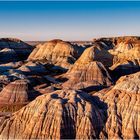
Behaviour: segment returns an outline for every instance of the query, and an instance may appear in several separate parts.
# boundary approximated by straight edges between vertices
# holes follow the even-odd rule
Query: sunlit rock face
[[[94,102],[91,97],[91,96],[84,92],[71,90],[57,90],[57,91],[43,95],[38,97],[32,102],[17,112],[12,114],[12,116],[4,119],[3,120],[0,125],[0,138],[9,139],[63,139],[67,138],[72,139],[89,139],[98,138],[101,130],[103,126],[103,120],[102,122],[103,117],[101,113],[99,112],[98,108],[94,103]]]
[[[107,49],[106,49],[100,45],[96,43],[94,45],[88,48],[83,52],[81,56],[77,61],[79,63],[87,63],[93,61],[98,61],[100,62],[107,67],[111,66],[113,62],[113,56],[109,53]]]
[[[39,44],[34,50],[29,57],[28,60],[38,60],[42,61],[41,60],[46,62],[51,63],[57,66],[59,66],[66,69],[69,69],[79,56],[80,56],[81,52],[79,48],[77,48],[69,43],[67,42],[65,42],[61,40],[53,40],[48,42],[47,42],[43,44]]]
[[[136,72],[140,70],[140,40],[139,38],[131,37],[125,37],[127,38],[122,38],[118,39],[115,47],[114,48],[114,49],[108,51],[114,56],[113,60],[113,64],[111,68],[110,68],[113,72],[114,73],[112,74],[117,76],[117,78],[124,75],[129,74]]]
[[[35,94],[31,93],[33,92],[31,88],[30,89],[28,80],[17,80],[15,81],[10,83],[6,86],[3,89],[0,93],[0,104],[5,104],[20,103],[24,103],[29,101],[35,98]]]
[[[65,42],[61,40],[54,40],[38,44],[31,54],[33,47],[17,39],[0,39],[0,139],[139,139],[140,137],[140,78],[140,38],[136,37],[116,37],[112,38],[102,38],[91,41],[79,41]]]
[[[93,96],[97,96],[101,99],[100,100],[107,104],[107,119],[106,124],[103,130],[104,130],[104,133],[108,139],[116,138],[131,139],[139,139],[140,137],[140,91],[140,72],[134,74],[122,77],[118,80],[115,86],[110,88],[111,89],[103,90],[94,94]]]
[[[24,42],[21,41],[21,40],[14,38],[1,38],[0,41],[0,48],[1,50],[6,48],[14,50],[16,52],[18,60],[22,60],[27,59],[28,55],[32,52],[33,48],[33,47]],[[13,58],[14,60],[14,57]]]
[[[108,72],[104,66],[101,62],[95,61],[93,60],[99,60],[96,56],[96,55],[98,56],[95,52],[96,48],[93,46],[94,47],[87,48],[83,53],[79,59],[77,60],[73,66],[64,76],[65,77],[68,79],[63,85],[64,88],[84,89],[85,88],[95,86],[93,87],[108,86],[112,84],[111,78]],[[102,59],[102,58],[103,57],[99,58]]]

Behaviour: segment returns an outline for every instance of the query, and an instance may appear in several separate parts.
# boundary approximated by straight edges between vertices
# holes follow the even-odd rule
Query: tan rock
[[[77,63],[87,63],[93,61],[98,61],[102,63],[103,65],[107,66],[107,67],[112,65],[113,61],[113,56],[108,52],[109,51],[103,48],[103,47],[96,43],[93,45],[93,46],[86,49],[81,56],[77,61]]]
[[[138,72],[140,69],[140,40],[131,38],[127,38],[129,39],[123,40],[119,42],[118,43],[113,50],[109,50],[109,51],[113,56],[114,54],[113,65],[109,68],[113,71],[113,75],[114,75],[118,77],[125,75],[135,73],[133,72]]]
[[[27,80],[17,80],[13,82],[12,82],[3,88],[3,89],[0,93],[0,104],[6,104],[19,103],[23,103],[27,102],[31,100],[33,95],[32,95],[31,91],[32,92],[30,88],[29,90],[29,85]],[[33,98],[35,98],[34,96]]]
[[[11,69],[15,69],[20,67],[21,65],[22,67],[23,62],[22,61],[18,61],[18,62],[11,62],[3,64],[0,64],[0,72],[2,73],[7,71]],[[13,61],[13,57],[12,60]],[[5,55],[5,57],[6,57],[6,56]]]
[[[5,119],[1,122],[0,127],[0,138],[3,139],[63,139],[67,138],[72,139],[89,139],[98,138],[99,132],[101,131],[103,123],[102,118],[103,117],[96,106],[92,100],[91,96],[86,93],[78,91],[70,90],[59,90],[54,92],[43,95],[39,97],[29,104],[17,112],[12,114],[12,116]]]
[[[59,40],[54,40],[43,44],[39,44],[34,50],[29,57],[28,60],[40,60],[44,61],[43,60],[47,62],[51,63],[57,66],[61,66],[63,68],[69,69],[74,62],[75,62],[76,58],[78,58],[80,54],[78,54],[78,49],[70,44],[70,43]]]
[[[139,139],[140,135],[140,89],[140,72],[134,74],[122,77],[118,80],[115,86],[107,90],[103,90],[92,95],[94,96],[98,96],[100,99],[102,101],[107,104],[107,119],[106,124],[103,130],[106,132],[108,140],[109,139],[117,138],[130,139]]]
[[[64,76],[65,77],[68,79],[63,85],[64,88],[68,88],[81,89],[94,86],[94,87],[101,86],[108,86],[112,84],[111,78],[108,72],[101,62],[95,61],[93,60],[96,60],[96,56],[94,50],[97,48],[91,47],[89,48],[87,48],[81,56],[75,63],[73,66]]]

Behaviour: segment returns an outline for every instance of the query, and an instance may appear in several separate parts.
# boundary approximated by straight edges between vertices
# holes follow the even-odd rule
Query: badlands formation
[[[0,39],[0,139],[140,139],[140,37],[114,37],[112,38],[100,38],[85,42],[79,41],[68,42],[60,40],[54,40],[43,42],[37,45],[30,45],[18,39],[8,38],[4,38]]]

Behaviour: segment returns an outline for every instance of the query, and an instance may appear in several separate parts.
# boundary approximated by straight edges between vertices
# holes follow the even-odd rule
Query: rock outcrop
[[[0,64],[0,72],[2,73],[12,69],[15,69],[21,67],[23,63],[22,61],[17,61],[19,62],[11,62],[3,64]]]
[[[78,63],[80,60],[80,63],[84,63],[88,62],[86,63],[93,61],[97,61],[101,62],[104,66],[108,67],[112,65],[113,63],[113,55],[110,54],[107,49],[105,49],[100,45],[96,43],[93,45],[93,46],[86,49],[78,60]]]
[[[67,139],[65,138],[74,139],[91,139],[98,138],[100,132],[102,128],[103,123],[102,119],[103,117],[94,103],[94,102],[91,98],[91,96],[86,93],[78,91],[70,90],[59,90],[54,92],[46,94],[36,98],[35,100],[17,112],[12,114],[12,116],[6,118],[1,122],[0,127],[0,138],[3,139]]]
[[[0,63],[5,63],[18,61],[18,57],[16,53],[13,49],[5,48],[1,50],[0,51]]]
[[[89,47],[91,48],[87,48],[81,56],[75,63],[71,69],[63,76],[68,79],[63,85],[64,89],[66,86],[66,88],[83,89],[90,87],[93,89],[99,88],[99,89],[103,86],[109,86],[113,83],[112,82],[111,78],[108,72],[101,62],[95,61],[93,60],[99,60],[97,59],[96,59],[96,55],[94,55],[95,51],[94,53],[95,48],[93,47]]]
[[[71,45],[70,43],[62,41],[63,40],[53,40],[48,42],[47,42],[43,44],[39,44],[34,50],[29,57],[28,60],[36,60],[43,61],[54,64],[54,65],[59,66],[66,69],[69,69],[71,66],[76,60],[80,55],[79,52],[80,52],[79,48],[77,48]]]
[[[140,71],[140,65],[138,61],[136,60],[128,61],[130,60],[126,60],[119,62],[115,63],[112,67],[110,67],[111,72],[112,70],[112,74],[114,78],[114,80],[115,80],[122,76],[134,73]]]
[[[113,62],[113,66],[110,68],[113,72],[113,75],[116,75],[118,79],[121,76],[129,74],[131,74],[140,70],[140,40],[137,38],[127,38],[125,39],[124,39],[117,41],[117,44],[114,48],[114,49],[108,51],[114,56]]]
[[[114,37],[112,38],[102,38],[91,41],[77,41],[65,42],[61,40],[55,40],[44,42],[29,42],[32,43],[40,43],[36,46],[33,47],[17,39],[8,38],[0,39],[0,139],[140,139],[140,37]]]
[[[3,89],[0,93],[0,104],[5,104],[20,103],[24,103],[30,101],[35,98],[35,95],[31,92],[33,92],[29,86],[29,84],[27,80],[17,80],[13,82],[12,82],[3,88]]]
[[[122,42],[117,45],[116,46],[114,49],[115,50],[110,50],[110,53],[115,56],[114,59],[114,63],[120,62],[126,60],[132,61],[133,60],[137,60],[139,62],[140,55],[139,51],[140,53],[140,42],[136,42],[132,43],[129,42],[125,43],[127,42]]]
[[[39,74],[42,74],[47,72],[46,68],[41,64],[40,63],[32,62],[28,61],[30,62],[28,62],[24,64],[20,67],[17,69],[19,70],[26,74],[31,74],[29,75],[37,74],[35,75]]]
[[[101,91],[94,94],[92,95],[96,97],[97,95],[100,99],[100,100],[107,104],[107,119],[106,124],[103,130],[104,130],[107,137],[105,138],[112,139],[116,139],[120,138],[125,139],[139,139],[140,137],[140,91],[140,72],[134,74],[122,77],[118,80],[115,86],[110,88],[106,90]]]
[[[27,79],[26,75],[23,74],[22,71],[20,71],[16,69],[10,69],[7,71],[3,72],[1,76],[7,76],[9,78],[11,82],[16,80],[23,79]]]
[[[33,48],[33,47],[22,41],[18,39],[12,38],[1,38],[0,41],[0,48],[1,50],[6,48],[11,49],[13,49],[16,53],[18,56],[20,60],[25,59],[27,59],[28,55],[32,52]]]

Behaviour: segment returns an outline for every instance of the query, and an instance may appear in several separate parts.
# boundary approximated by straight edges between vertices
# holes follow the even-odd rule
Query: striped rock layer
[[[108,72],[102,63],[97,61],[94,61],[94,55],[93,53],[94,47],[89,47],[91,48],[87,48],[81,56],[75,63],[71,69],[69,69],[69,70],[64,76],[68,78],[68,82],[67,80],[63,85],[63,87],[70,88],[80,89],[85,88],[91,86],[108,86],[112,84],[111,79],[111,78]]]
[[[71,67],[71,66],[75,61],[77,57],[79,57],[80,53],[79,55],[79,50],[75,47],[70,44],[70,43],[62,41],[63,40],[54,40],[47,42],[43,44],[39,44],[33,51],[30,55],[28,59],[29,60],[40,60],[48,62],[53,64],[57,66],[61,66],[63,68],[67,69]]]
[[[91,97],[91,96],[86,93],[78,91],[70,90],[59,90],[54,92],[43,95],[38,97],[32,102],[17,112],[12,114],[12,116],[10,117],[5,118],[4,121],[0,122],[0,138],[7,139],[63,139],[67,138],[72,139],[89,139],[98,138],[103,124],[102,118],[103,118],[102,114],[99,112],[98,108],[94,103],[94,102]]]
[[[107,119],[106,124],[103,130],[106,134],[106,137],[103,138],[115,139],[117,138],[130,139],[139,139],[140,137],[140,72],[127,76],[125,76],[120,78],[115,86],[109,89],[100,91],[93,95],[95,96],[97,96],[101,99],[100,100],[107,104]]]
[[[114,49],[109,51],[114,57],[113,61],[113,65],[110,69],[115,73],[112,74],[116,75],[116,73],[119,77],[127,74],[131,74],[135,72],[138,72],[140,69],[140,40],[138,39],[127,38],[129,39],[122,41],[118,42],[116,46],[115,45]]]
[[[14,62],[18,60],[18,57],[16,53],[13,49],[5,48],[1,50],[0,51],[0,63],[6,63],[14,61],[12,62]]]
[[[27,62],[28,63],[24,64],[20,67],[17,69],[26,74],[34,75],[32,74],[41,74],[46,72],[47,71],[45,67],[41,64],[40,63],[30,62],[31,61]]]
[[[32,97],[31,92],[29,89],[29,85],[27,80],[17,80],[15,81],[10,83],[6,86],[3,89],[0,93],[0,104],[5,104],[20,103],[24,103],[29,101],[31,97]]]
[[[0,50],[7,48],[9,49],[13,49],[16,53],[20,59],[27,59],[28,55],[32,52],[33,48],[33,47],[22,41],[18,39],[14,38],[0,38]]]

